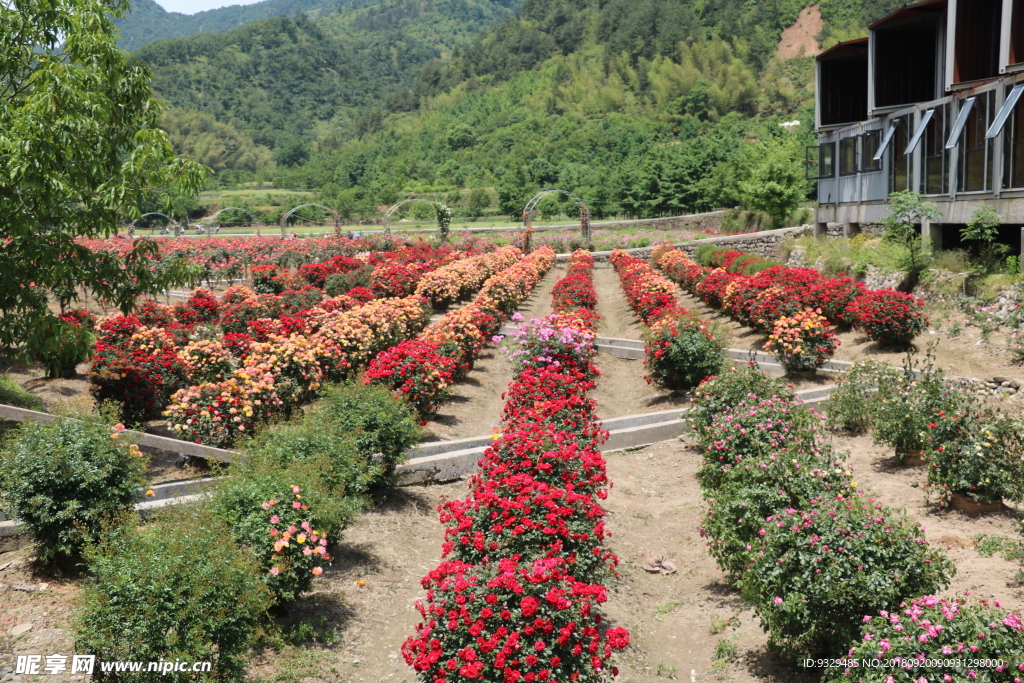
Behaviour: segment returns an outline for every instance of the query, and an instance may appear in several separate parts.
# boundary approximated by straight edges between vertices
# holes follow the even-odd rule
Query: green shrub
[[[85,418],[78,420],[60,416],[48,425],[25,423],[8,435],[0,451],[0,487],[8,515],[22,522],[36,542],[39,559],[47,562],[76,555],[88,541],[96,538],[105,519],[131,511],[137,495],[137,488],[142,485],[145,462],[140,450],[122,434],[120,426],[112,428],[98,421]]]
[[[722,248],[712,243],[704,243],[699,246],[694,256],[694,260],[702,266],[710,267],[712,259]]]
[[[928,479],[933,491],[938,493],[940,508],[949,505],[951,494],[956,493],[980,502],[987,503],[1001,500],[1015,502],[1024,501],[1024,419],[985,411],[966,415],[949,414],[937,417],[932,431],[947,437],[930,449]]]
[[[699,432],[698,441],[704,449],[704,463],[697,476],[705,489],[719,489],[742,476],[749,462],[773,456],[791,458],[813,448],[820,418],[797,401],[776,398],[758,399],[749,398],[739,401],[717,414],[708,427]]]
[[[789,508],[804,509],[813,499],[851,491],[850,471],[843,468],[843,462],[829,449],[815,446],[781,457],[771,455],[744,459],[745,467],[732,468],[730,475],[706,502],[707,506],[700,530],[702,536],[709,538],[709,551],[722,571],[734,582],[739,579],[749,564],[747,548],[757,541],[766,518]]]
[[[685,314],[684,316],[663,318],[654,323],[646,333],[644,364],[648,372],[647,381],[672,390],[687,390],[696,386],[706,378],[720,372],[724,363],[724,343],[711,332],[706,325]]]
[[[44,411],[44,404],[42,400],[30,393],[14,381],[7,377],[0,376],[0,404],[13,406],[38,411]]]
[[[688,416],[698,433],[710,426],[716,415],[745,399],[777,397],[784,400],[791,401],[795,400],[796,394],[786,383],[763,372],[753,362],[740,368],[730,367],[719,376],[710,378],[701,383],[695,391]]]
[[[873,361],[863,361],[857,363],[846,372],[839,376],[837,381],[838,387],[831,394],[822,408],[826,414],[826,426],[833,431],[845,430],[854,433],[864,433],[873,427],[875,422],[875,405],[878,383],[890,384],[900,376],[900,371],[886,364]]]
[[[295,464],[301,463],[316,467],[322,484],[336,496],[363,496],[370,489],[375,477],[375,469],[370,463],[368,457],[360,455],[355,444],[356,434],[340,432],[332,427],[322,414],[309,412],[300,421],[277,425],[262,431],[242,447],[249,463],[262,462],[279,469],[286,469]]]
[[[238,545],[246,549],[258,564],[261,579],[271,591],[276,605],[286,609],[309,589],[315,576],[330,559],[327,553],[327,543],[337,541],[342,530],[361,508],[359,499],[334,495],[323,486],[318,464],[295,464],[283,470],[267,462],[247,462],[233,471],[233,476],[223,482],[212,495],[211,511],[229,527],[231,536]]]
[[[353,435],[357,452],[372,465],[374,472],[370,486],[373,493],[379,494],[385,491],[392,485],[396,466],[405,460],[405,452],[419,441],[419,428],[415,412],[409,403],[395,398],[392,391],[386,388],[369,385],[345,384],[330,388],[324,395],[324,423],[336,433]]]
[[[95,655],[100,660],[212,662],[210,672],[169,672],[159,678],[164,681],[243,681],[248,652],[272,599],[258,572],[255,560],[232,543],[230,530],[211,516],[203,506],[170,508],[151,524],[140,529],[130,524],[114,530],[85,552],[92,581],[83,582],[83,596],[77,625],[76,652]],[[95,680],[153,681],[152,672],[105,674],[96,667]]]
[[[334,297],[343,294],[356,287],[368,287],[370,284],[370,278],[373,270],[368,266],[367,267],[355,269],[344,273],[335,273],[328,277],[324,285],[324,291],[327,296]]]
[[[942,590],[955,573],[955,566],[942,551],[929,548],[920,525],[860,494],[827,498],[803,510],[787,509],[766,520],[747,556],[749,564],[740,582],[744,597],[754,603],[764,629],[770,632],[769,649],[793,656],[837,655],[858,638],[864,615],[897,608],[903,600]]]
[[[887,444],[896,449],[897,458],[923,452],[930,443],[940,444],[954,433],[945,434],[946,429],[956,430],[955,423],[939,419],[944,416],[964,415],[969,408],[973,398],[949,384],[940,370],[934,368],[929,357],[923,364],[916,364],[909,353],[902,372],[878,375],[879,395],[874,407],[875,427],[874,442]]]

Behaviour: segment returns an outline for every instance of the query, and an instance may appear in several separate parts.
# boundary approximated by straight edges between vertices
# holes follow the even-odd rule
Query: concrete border
[[[133,430],[125,430],[125,434],[133,438],[140,447],[146,447],[228,463],[237,462],[240,454],[238,452]],[[7,419],[20,422],[35,422],[47,424],[53,421],[58,415],[46,413],[0,404],[0,419]]]
[[[483,436],[455,441],[424,444],[409,453],[410,459],[396,469],[400,485],[432,483],[441,483],[463,478],[474,473],[484,452],[493,440],[493,436]],[[679,437],[688,429],[690,423],[686,416],[688,409],[684,407],[611,418],[603,421],[603,426],[609,433],[608,439],[600,448],[601,452],[609,452],[646,445]],[[836,385],[826,385],[798,391],[797,395],[807,406],[818,407],[831,393]]]

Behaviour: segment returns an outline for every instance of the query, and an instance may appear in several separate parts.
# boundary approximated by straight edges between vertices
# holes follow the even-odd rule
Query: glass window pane
[[[840,175],[852,175],[857,173],[857,138],[855,137],[841,139],[839,152],[840,156]]]
[[[876,171],[881,169],[881,160],[875,158],[881,139],[881,131],[870,131],[862,135],[862,171]]]

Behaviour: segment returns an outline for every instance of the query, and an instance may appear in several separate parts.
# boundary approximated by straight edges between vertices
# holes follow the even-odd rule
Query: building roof
[[[923,1],[910,4],[894,11],[888,15],[869,25],[869,29],[873,30],[886,24],[894,22],[898,20],[906,20],[909,24],[912,20],[934,16],[935,12],[945,9],[947,5],[947,0],[923,0]]]
[[[852,53],[859,52],[867,48],[868,44],[868,37],[861,38],[840,42],[827,50],[817,55],[817,59],[829,58],[841,56],[847,53]]]

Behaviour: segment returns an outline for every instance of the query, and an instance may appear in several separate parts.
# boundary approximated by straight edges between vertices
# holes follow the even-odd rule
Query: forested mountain
[[[776,54],[780,35],[809,3],[797,0],[524,0],[522,7],[481,0],[382,0],[328,15],[271,19],[223,34],[198,36],[146,46],[136,54],[155,69],[157,93],[177,107],[202,111],[273,151],[275,182],[294,188],[319,189],[321,199],[348,214],[367,215],[404,194],[424,191],[447,192],[454,203],[459,188],[486,188],[504,212],[515,213],[535,189],[556,184],[582,195],[599,214],[617,212],[646,216],[741,204],[764,209],[775,200],[763,188],[785,185],[811,189],[803,180],[804,145],[813,141],[813,57],[780,60]],[[900,0],[822,0],[818,6],[825,26],[817,38],[822,47],[865,33],[867,23],[903,4]],[[781,127],[780,123],[794,120],[802,125]]]
[[[267,0],[247,5],[237,5],[199,12],[191,15],[167,11],[153,0],[132,0],[131,11],[126,17],[114,21],[120,32],[118,44],[122,49],[133,51],[141,45],[154,41],[186,36],[198,33],[227,31],[260,20],[285,15],[293,15],[300,12],[329,13],[360,4],[367,0]]]
[[[311,150],[329,148],[378,126],[385,95],[411,86],[424,63],[448,55],[456,46],[469,44],[479,33],[512,15],[515,0],[378,0],[367,5],[324,15],[317,21],[304,14],[266,19],[223,33],[205,33],[151,43],[135,50],[135,57],[154,69],[154,88],[159,97],[176,109],[167,115],[171,118],[193,110],[211,116],[273,151],[275,160],[286,167],[303,163]]]

